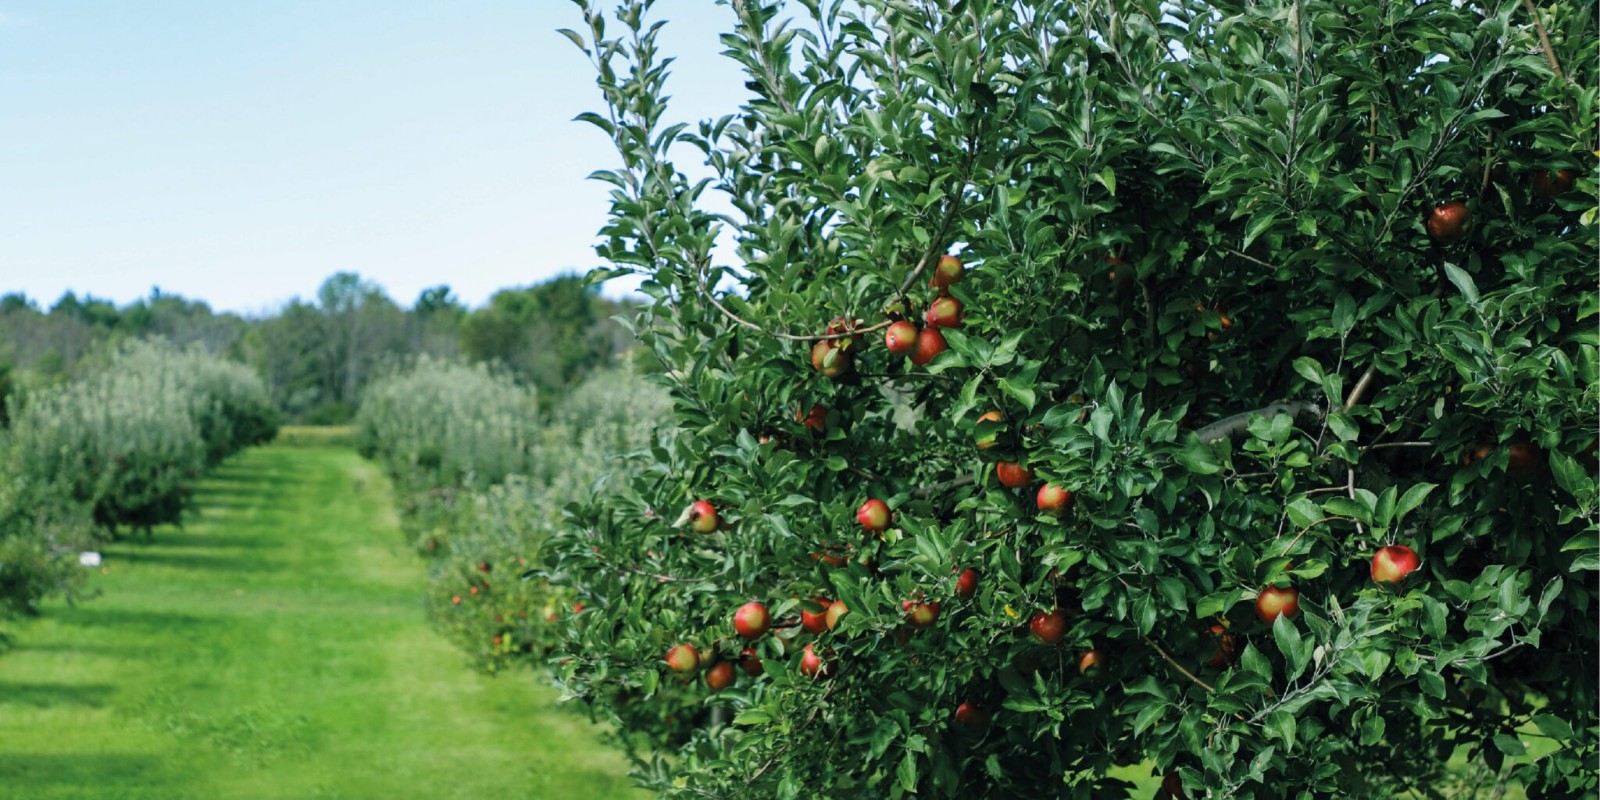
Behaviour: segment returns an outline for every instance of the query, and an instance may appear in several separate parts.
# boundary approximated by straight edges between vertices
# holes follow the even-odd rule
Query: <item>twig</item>
[[[1378,443],[1361,448],[1361,452],[1372,450],[1405,447],[1431,448],[1436,446],[1434,442],[1428,441],[1406,441],[1404,442]]]
[[[1144,640],[1149,645],[1166,661],[1175,669],[1192,682],[1204,689],[1208,693],[1213,695],[1216,691],[1214,687],[1208,684],[1196,676],[1177,661],[1153,639],[1147,636]]]
[[[1323,524],[1334,521],[1345,519],[1344,517],[1333,516],[1327,517],[1302,528],[1289,543],[1280,553],[1280,557],[1286,556],[1293,548],[1303,536],[1308,531]]]
[[[945,491],[975,483],[975,476],[968,475],[917,489],[912,493],[913,497],[920,499],[926,498]]]
[[[1523,5],[1529,14],[1537,32],[1544,54],[1554,73],[1559,78],[1565,78],[1564,74],[1536,9],[1531,0],[1523,0]]]
[[[1342,409],[1343,413],[1349,413],[1361,400],[1370,387],[1375,375],[1375,365],[1369,365],[1347,397]]]
[[[1198,429],[1196,433],[1202,442],[1209,443],[1233,436],[1247,429],[1251,416],[1260,415],[1269,419],[1282,414],[1290,414],[1297,416],[1303,414],[1320,413],[1321,408],[1317,403],[1308,401],[1295,401],[1293,402],[1277,403],[1261,408],[1238,413],[1209,424]]]

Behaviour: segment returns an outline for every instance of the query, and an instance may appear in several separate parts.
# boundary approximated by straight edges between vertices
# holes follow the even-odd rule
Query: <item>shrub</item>
[[[738,112],[694,126],[671,126],[650,2],[624,2],[613,18],[582,2],[588,31],[569,35],[595,59],[608,109],[583,116],[615,140],[623,165],[599,175],[615,188],[598,277],[634,273],[657,301],[634,322],[670,380],[676,422],[627,486],[611,483],[545,549],[548,567],[590,601],[553,656],[564,687],[649,751],[637,774],[663,796],[860,797],[1120,797],[1130,771],[1155,771],[1193,798],[1393,797],[1441,787],[1453,751],[1498,795],[1514,782],[1536,797],[1592,794],[1596,751],[1596,335],[1594,281],[1596,46],[1591,5],[1558,4],[1540,12],[1550,44],[1516,3],[1061,3],[737,2],[725,45],[753,93]],[[685,642],[723,663],[740,658],[729,617],[751,599],[770,606],[776,630],[755,643],[766,672],[716,694],[664,664],[667,648]],[[918,320],[941,293],[964,305],[966,315],[912,362],[877,345],[893,319]],[[1422,567],[1397,585],[1373,581],[1374,553],[1388,544],[1415,549]],[[798,632],[811,597],[842,601],[850,611],[829,630]],[[1253,605],[1294,588],[1299,611],[1261,621]],[[883,531],[857,524],[857,506],[882,498],[895,514]],[[703,152],[714,177],[691,182],[668,155]],[[687,506],[711,502],[721,523],[692,533]],[[942,602],[933,624],[913,626],[901,603]],[[970,268],[962,280],[929,282],[947,252]],[[739,266],[713,264],[718,235],[732,235]],[[1072,492],[1055,512],[1039,507],[1041,484]],[[967,567],[979,577],[969,597],[955,583]],[[707,211],[715,191],[733,212]]]
[[[51,594],[75,596],[83,571],[77,562],[77,555],[91,539],[90,520],[85,510],[50,495],[48,491],[0,476],[0,616],[36,613],[40,600]]]

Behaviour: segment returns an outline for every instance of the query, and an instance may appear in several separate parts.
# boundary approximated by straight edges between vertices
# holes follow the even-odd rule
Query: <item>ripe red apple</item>
[[[995,474],[1001,484],[1013,488],[1024,488],[1032,483],[1034,476],[1032,471],[1019,463],[1013,462],[998,462],[995,468]]]
[[[484,561],[479,563],[478,568],[480,572],[487,573],[491,572],[493,566],[488,562]]]
[[[940,257],[930,282],[931,288],[944,289],[960,281],[964,274],[964,264],[959,258],[947,254]]]
[[[985,432],[980,432],[977,437],[977,448],[982,449],[987,449],[994,446],[999,436],[1000,430],[989,430]],[[1004,414],[997,410],[992,410],[981,415],[977,422],[976,427],[981,431],[986,427],[986,423],[1000,423],[1004,421]]]
[[[1426,218],[1426,230],[1436,240],[1446,242],[1458,239],[1465,235],[1471,212],[1464,202],[1452,201],[1435,206]]]
[[[1470,452],[1463,455],[1462,460],[1463,465],[1469,465],[1479,460],[1486,458],[1493,453],[1496,449],[1494,445],[1487,443],[1478,443]]]
[[[740,658],[740,666],[748,675],[755,676],[761,676],[764,672],[764,667],[763,663],[754,647],[746,647],[741,651]]]
[[[814,344],[811,353],[811,362],[814,369],[825,377],[836,378],[843,374],[849,369],[851,362],[849,350],[836,343],[842,340],[821,340]]]
[[[492,637],[492,646],[499,647],[502,643],[503,639],[501,635],[496,635]]]
[[[891,324],[885,332],[885,346],[892,353],[898,355],[906,355],[916,348],[918,330],[912,322],[901,320]]]
[[[813,432],[820,432],[824,430],[829,409],[821,405],[815,405],[802,416],[797,410],[796,420],[801,422],[805,428]]]
[[[475,595],[479,594],[479,587],[475,586],[471,586],[469,589],[470,594]]]
[[[697,533],[711,533],[717,530],[720,520],[715,508],[708,500],[701,499],[693,503],[689,510],[689,523],[692,530]]]
[[[923,329],[918,335],[916,348],[910,356],[912,362],[918,366],[924,366],[948,348],[947,342],[937,327],[930,326]]]
[[[1073,493],[1055,484],[1044,484],[1038,491],[1036,500],[1038,509],[1041,513],[1060,513],[1070,510],[1075,502]]]
[[[719,691],[734,684],[736,676],[732,662],[721,661],[713,665],[706,671],[705,680],[708,687],[714,691]]]
[[[911,600],[902,601],[902,607],[907,616],[909,624],[917,628],[927,628],[936,622],[940,613],[940,604],[936,602],[927,602]]]
[[[1546,170],[1537,170],[1533,175],[1533,185],[1536,193],[1545,199],[1550,200],[1570,190],[1574,185],[1575,173],[1569,169],[1561,169],[1553,172]]]
[[[462,601],[461,597],[458,595],[452,597],[452,603],[455,605],[459,605]]]
[[[1101,652],[1097,650],[1091,649],[1080,653],[1078,661],[1078,669],[1081,675],[1090,676],[1091,672],[1098,673],[1103,662],[1104,658]]]
[[[891,518],[891,511],[885,502],[877,498],[873,498],[868,500],[859,507],[855,517],[867,532],[877,533],[886,530],[889,526]]]
[[[812,644],[808,644],[804,647],[799,669],[802,675],[816,679],[825,679],[831,676],[834,669],[834,663],[817,652]]]
[[[843,616],[849,613],[848,607],[841,601],[835,601],[828,608],[825,615],[825,623],[827,630],[831,631],[836,628]]]
[[[831,601],[816,597],[813,602],[820,606],[821,610],[814,612],[809,611],[802,605],[800,613],[803,631],[817,635],[827,629],[826,617],[828,608],[832,605]]]
[[[1066,630],[1066,623],[1065,614],[1059,609],[1048,612],[1037,612],[1031,619],[1029,625],[1030,632],[1035,639],[1043,644],[1052,645],[1059,643],[1064,637]]]
[[[669,649],[664,658],[670,669],[681,674],[691,674],[700,668],[700,656],[696,649],[691,644],[679,644]]]
[[[988,711],[983,705],[970,701],[964,701],[957,706],[954,713],[954,719],[955,723],[974,730],[981,731],[987,729],[990,721],[990,715]]]
[[[1292,616],[1298,612],[1298,604],[1299,593],[1294,587],[1281,588],[1269,586],[1262,590],[1257,599],[1255,605],[1257,616],[1262,622],[1270,625],[1281,615]]]
[[[766,606],[759,602],[752,601],[741,606],[734,615],[733,625],[738,635],[747,639],[757,638],[766,633],[770,625],[770,618]]]
[[[1420,562],[1417,553],[1410,547],[1403,545],[1391,545],[1378,549],[1372,560],[1370,570],[1371,577],[1375,582],[1397,584],[1418,568]]]
[[[1515,442],[1508,445],[1508,451],[1507,474],[1521,478],[1530,476],[1536,471],[1543,456],[1541,449],[1535,444],[1528,442]]]
[[[969,598],[974,595],[978,587],[979,575],[973,568],[968,568],[961,571],[956,582],[955,592],[958,597]]]
[[[946,328],[960,328],[963,316],[963,304],[954,297],[945,296],[935,299],[929,306],[925,315],[925,319],[929,327]]]
[[[1233,637],[1221,624],[1215,624],[1210,627],[1210,632],[1218,641],[1218,650],[1207,660],[1206,665],[1213,668],[1221,669],[1231,664],[1236,656],[1236,648]]]

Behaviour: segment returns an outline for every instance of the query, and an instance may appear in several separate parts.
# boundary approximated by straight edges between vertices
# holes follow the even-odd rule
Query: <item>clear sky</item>
[[[206,301],[219,310],[261,313],[294,296],[311,297],[324,277],[341,269],[359,272],[408,306],[423,288],[447,282],[468,304],[482,304],[494,290],[596,265],[592,247],[607,210],[606,186],[584,177],[617,161],[605,134],[572,116],[602,107],[588,62],[556,29],[582,27],[577,7],[565,0],[278,0],[247,2],[202,0],[0,0],[0,292],[21,291],[48,308],[66,289],[123,303],[148,295],[152,287]],[[743,96],[742,76],[721,53],[717,32],[730,27],[731,11],[708,0],[660,0],[655,18],[669,20],[663,48],[678,58],[669,87],[674,118],[696,119],[734,111]]]

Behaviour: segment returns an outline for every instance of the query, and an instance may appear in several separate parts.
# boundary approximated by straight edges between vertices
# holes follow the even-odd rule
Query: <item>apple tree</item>
[[[1594,4],[1516,2],[1057,2],[1053,0],[731,0],[723,53],[744,74],[749,99],[725,116],[690,124],[669,116],[669,65],[648,0],[604,10],[579,0],[584,27],[564,33],[593,60],[605,109],[580,116],[615,141],[621,164],[595,174],[613,187],[595,279],[636,275],[653,301],[632,320],[673,397],[672,425],[594,500],[569,507],[567,528],[545,546],[546,570],[587,604],[550,660],[566,692],[615,725],[644,785],[670,797],[1116,797],[1142,786],[1169,797],[1458,797],[1520,785],[1531,798],[1595,792],[1597,635],[1595,93],[1597,60]],[[735,613],[751,601],[766,607],[763,625]]]

